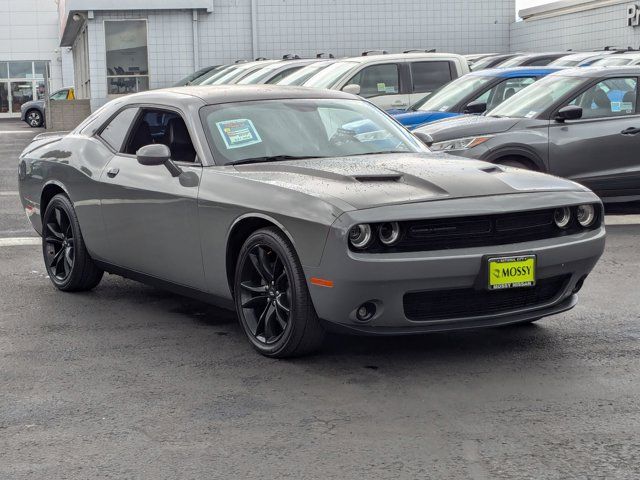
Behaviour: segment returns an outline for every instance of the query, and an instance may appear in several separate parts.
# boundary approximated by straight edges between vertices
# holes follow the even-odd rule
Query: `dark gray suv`
[[[588,67],[565,70],[550,75],[519,92],[484,116],[464,116],[432,123],[413,131],[434,150],[496,163],[541,171],[572,179],[592,189],[607,202],[640,200],[640,114],[637,110],[639,67]]]

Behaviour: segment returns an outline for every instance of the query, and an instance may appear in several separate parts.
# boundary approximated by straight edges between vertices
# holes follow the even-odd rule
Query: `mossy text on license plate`
[[[535,255],[526,255],[524,256],[496,257],[488,259],[488,269],[489,273],[488,286],[491,290],[534,286],[536,279],[536,259]]]

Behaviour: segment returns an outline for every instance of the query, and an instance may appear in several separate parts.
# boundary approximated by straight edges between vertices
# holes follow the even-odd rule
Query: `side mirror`
[[[433,138],[429,134],[421,132],[413,132],[414,135],[428,147],[430,147],[434,142]]]
[[[183,172],[171,159],[171,151],[165,144],[151,144],[142,147],[136,151],[136,156],[137,160],[141,165],[150,166],[164,165],[168,169],[172,176],[177,177]]]
[[[468,114],[480,114],[485,112],[487,108],[487,104],[486,102],[478,101],[473,101],[468,104],[465,108],[463,113]]]
[[[576,120],[582,118],[583,112],[582,107],[572,105],[568,105],[558,110],[558,111],[555,117],[556,121],[561,123],[567,120]]]
[[[356,95],[360,95],[361,89],[360,85],[356,84],[349,84],[342,88],[343,92],[352,94]]]

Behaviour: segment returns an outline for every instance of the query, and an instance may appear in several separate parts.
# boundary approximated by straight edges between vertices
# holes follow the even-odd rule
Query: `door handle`
[[[639,133],[640,133],[640,128],[630,127],[620,132],[623,135],[635,135]]]
[[[114,168],[116,167],[109,169],[107,172],[107,176],[110,178],[114,178],[119,172],[119,168]]]

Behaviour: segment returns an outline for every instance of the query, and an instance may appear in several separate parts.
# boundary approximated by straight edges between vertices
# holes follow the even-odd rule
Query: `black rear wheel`
[[[266,228],[255,232],[246,241],[242,248],[237,262],[234,288],[236,308],[242,327],[254,348],[264,355],[279,358],[303,355],[319,348],[324,336],[324,331],[315,313],[300,264],[292,245],[280,231],[274,228]]]
[[[43,253],[46,269],[53,284],[59,289],[65,291],[83,291],[92,289],[99,283],[103,275],[103,271],[96,266],[87,251],[80,231],[80,227],[73,206],[68,198],[61,193],[52,198],[47,206],[43,219]]]

